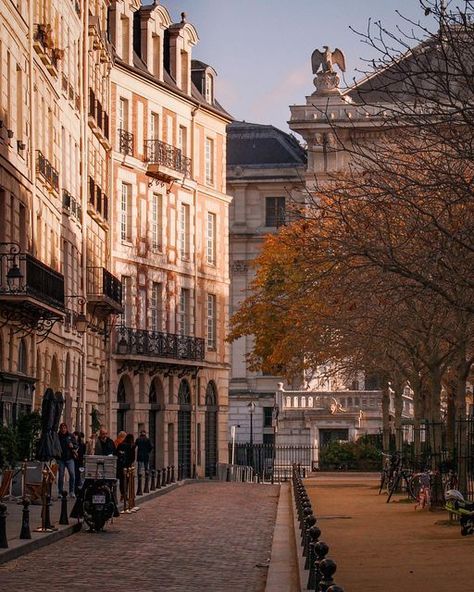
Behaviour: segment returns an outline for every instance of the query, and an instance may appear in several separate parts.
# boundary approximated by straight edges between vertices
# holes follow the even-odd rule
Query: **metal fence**
[[[391,452],[397,450],[401,453],[404,465],[415,471],[425,470],[427,468],[439,471],[443,476],[452,470],[456,472],[459,482],[459,490],[471,500],[474,496],[474,417],[455,421],[453,428],[453,435],[449,437],[447,424],[443,422],[425,422],[418,426],[408,425],[402,426],[401,430],[391,439]]]
[[[288,446],[268,444],[261,444],[240,443],[235,444],[234,459],[234,465],[243,465],[251,467],[254,471],[259,481],[278,482],[287,481],[291,479],[293,465],[298,465],[307,472],[315,469],[318,456],[316,447],[308,446]],[[232,462],[232,446],[230,443],[229,448],[229,462]]]

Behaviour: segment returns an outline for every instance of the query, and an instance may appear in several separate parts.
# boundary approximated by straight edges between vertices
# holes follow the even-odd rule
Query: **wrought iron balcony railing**
[[[50,187],[56,191],[60,190],[59,189],[59,173],[40,151],[38,149],[37,162],[37,171],[43,178]]]
[[[200,361],[204,360],[205,350],[205,346],[203,338],[137,329],[125,327],[118,327],[116,333],[115,350],[116,354],[124,356],[129,355],[160,358],[169,358],[183,360],[189,360]]]
[[[122,154],[127,155],[133,155],[134,139],[133,133],[127,131],[122,129],[118,129],[119,150]]]
[[[145,140],[145,158],[148,163],[161,165],[180,173],[188,177],[191,175],[191,159],[183,155],[182,150],[158,140]]]
[[[0,251],[0,296],[20,298],[30,297],[46,305],[62,310],[64,306],[64,276],[57,272],[28,253],[20,252],[18,246],[11,248],[7,246]],[[17,269],[16,273],[12,274],[12,268]],[[1,243],[3,248],[6,243]]]
[[[82,220],[82,208],[80,204],[67,190],[63,189],[63,207],[66,211],[70,213],[81,222]]]
[[[87,267],[87,293],[88,301],[95,304],[99,303],[104,308],[109,308],[108,313],[113,311],[122,312],[122,285],[119,279],[117,278],[106,269],[102,267]]]

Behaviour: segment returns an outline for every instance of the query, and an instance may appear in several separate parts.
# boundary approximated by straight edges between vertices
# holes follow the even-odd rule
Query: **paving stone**
[[[264,592],[278,497],[278,486],[230,483],[206,482],[187,485],[145,504],[137,514],[121,516],[102,533],[89,533],[84,531],[13,561],[0,566],[0,581],[2,589],[20,592],[62,592],[66,589],[70,592],[99,589],[130,589],[134,592],[154,592],[162,589],[168,592],[194,591],[207,592]]]

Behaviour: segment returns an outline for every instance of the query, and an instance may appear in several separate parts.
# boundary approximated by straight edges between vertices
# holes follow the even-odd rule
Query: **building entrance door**
[[[181,478],[191,478],[191,396],[190,387],[188,381],[182,380],[179,387],[178,396],[178,400],[180,407],[178,413],[178,463],[181,467]]]
[[[217,394],[215,385],[211,380],[208,385],[206,391],[205,435],[205,477],[213,478],[216,474],[216,466],[218,461],[217,440]]]

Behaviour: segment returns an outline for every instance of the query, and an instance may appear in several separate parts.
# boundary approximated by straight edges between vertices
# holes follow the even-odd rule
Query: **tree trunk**
[[[382,397],[382,426],[383,430],[382,434],[383,438],[383,449],[385,453],[388,453],[390,449],[390,417],[389,413],[390,401],[390,396],[388,384],[385,381]]]

